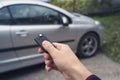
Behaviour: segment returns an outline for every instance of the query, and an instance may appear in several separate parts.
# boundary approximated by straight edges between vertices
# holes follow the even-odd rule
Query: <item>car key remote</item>
[[[40,48],[42,48],[42,50],[46,53],[48,53],[44,48],[42,45],[42,43],[45,39],[46,40],[50,42],[53,43],[49,40],[48,39],[44,34],[39,34],[39,36],[34,39],[36,43],[37,43]],[[53,46],[55,47],[54,44]]]

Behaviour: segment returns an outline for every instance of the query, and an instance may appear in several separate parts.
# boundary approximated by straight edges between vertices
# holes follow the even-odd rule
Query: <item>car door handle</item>
[[[16,32],[16,36],[17,35],[21,37],[27,37],[28,36],[28,32],[24,30],[19,30],[21,31]]]

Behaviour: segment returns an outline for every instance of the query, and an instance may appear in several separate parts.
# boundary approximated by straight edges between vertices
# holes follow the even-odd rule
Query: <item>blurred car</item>
[[[101,26],[99,22],[92,19],[83,15],[76,13],[70,13],[62,9],[52,5],[36,0],[0,0],[0,73],[7,71],[24,67],[40,63],[44,61],[43,56],[37,53],[38,46],[33,39],[41,33],[45,34],[51,41],[54,41],[62,43],[68,44],[76,54],[76,55],[84,57],[89,57],[94,55],[102,44],[103,44],[103,35],[104,31],[102,26]]]

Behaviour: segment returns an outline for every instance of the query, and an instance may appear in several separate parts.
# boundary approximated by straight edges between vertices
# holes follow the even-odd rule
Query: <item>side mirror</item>
[[[63,16],[62,18],[62,22],[64,26],[68,26],[69,24],[68,18]]]

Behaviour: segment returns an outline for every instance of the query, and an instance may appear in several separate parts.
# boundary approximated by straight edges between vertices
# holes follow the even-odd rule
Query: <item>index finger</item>
[[[38,50],[39,51],[37,52],[41,54],[45,52],[40,48]]]

